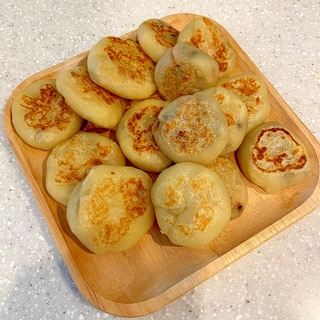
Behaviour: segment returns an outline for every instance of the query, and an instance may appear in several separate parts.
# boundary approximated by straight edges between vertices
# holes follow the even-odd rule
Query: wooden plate
[[[316,208],[320,203],[319,180],[319,143],[295,114],[231,36],[227,34],[237,53],[237,63],[235,72],[247,72],[256,74],[264,80],[269,91],[272,109],[268,120],[275,119],[285,124],[295,132],[305,143],[312,161],[312,171],[307,179],[298,186],[292,187],[273,195],[267,194],[248,182],[249,196],[248,206],[240,218],[231,221],[221,235],[208,246],[194,249],[174,246],[159,231],[157,225],[132,249],[125,252],[96,255],[89,252],[81,246],[69,230],[65,217],[65,208],[55,202],[48,196],[44,187],[43,166],[47,152],[34,149],[23,143],[16,134],[11,122],[11,104],[15,97],[35,80],[46,78],[55,78],[60,71],[86,63],[87,52],[38,73],[23,81],[12,94],[5,108],[4,123],[7,136],[27,178],[68,268],[79,290],[94,306],[108,313],[126,317],[135,317],[150,313],[166,305],[252,250]],[[177,14],[163,18],[179,30],[195,16],[191,14]],[[134,31],[122,37],[136,39],[136,32]]]

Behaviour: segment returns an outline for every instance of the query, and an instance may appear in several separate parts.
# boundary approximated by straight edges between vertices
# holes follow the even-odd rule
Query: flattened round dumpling
[[[39,80],[33,83],[17,96],[12,103],[12,123],[17,133],[24,142],[37,149],[50,150],[59,143],[69,138],[79,130],[84,120],[68,106],[64,98],[56,89],[56,81],[53,79]]]
[[[70,196],[67,208],[66,217],[71,230],[84,246],[95,253],[117,252],[127,250],[134,246],[150,229],[153,225],[155,220],[153,206],[150,197],[150,190],[152,185],[152,181],[148,174],[141,170],[133,167],[125,166],[100,165],[91,168],[85,179],[75,187]]]
[[[57,77],[56,82],[57,89],[64,97],[70,107],[83,118],[93,123],[98,127],[107,128],[112,128],[116,126],[120,120],[125,110],[127,104],[126,100],[102,88],[92,81],[86,67],[78,66],[73,69],[60,72]]]
[[[100,134],[91,132],[81,132],[76,134],[72,137],[53,148],[48,157],[46,163],[46,175],[45,180],[47,192],[57,201],[63,205],[67,205],[70,194],[75,186],[85,177],[90,168],[96,165],[104,164],[119,165],[124,166],[126,162],[125,158],[118,144],[106,137]]]
[[[226,118],[228,125],[229,135],[229,139],[227,144],[221,154],[222,155],[226,155],[236,150],[240,145],[244,137],[247,132],[248,122],[248,114],[246,106],[243,101],[230,91],[221,87],[213,87],[200,92],[209,95],[217,100]]]
[[[229,138],[228,127],[226,119],[217,101],[213,98],[205,94],[199,94],[195,95],[189,95],[178,98],[169,103],[159,114],[152,128],[154,137],[160,149],[171,159],[176,163],[181,162],[190,161],[205,165],[207,165],[220,155],[227,143]]]
[[[156,219],[162,233],[168,236],[173,244],[185,246],[198,246],[207,244],[215,238],[223,231],[230,219],[231,213],[229,196],[226,186],[219,176],[211,170],[201,165],[190,162],[185,162],[171,166],[160,173],[153,185],[151,189],[151,196],[155,211]]]
[[[159,92],[162,98],[170,101],[184,95],[189,95],[208,88],[214,85],[217,81],[219,72],[217,63],[214,59],[199,49],[187,44],[181,43],[171,48],[168,49],[158,62],[155,69],[155,81]]]
[[[117,139],[121,148],[127,159],[137,167],[144,170],[152,172],[160,172],[165,168],[172,164],[172,160],[167,157],[159,148],[152,134],[152,126],[161,110],[169,103],[159,99],[147,99],[138,102],[129,108],[123,116],[117,128]]]
[[[237,152],[237,156],[240,168],[246,177],[269,193],[275,193],[283,189],[300,183],[306,178],[311,168],[311,162],[306,148],[302,141],[289,129],[285,126],[275,121],[266,122],[249,132],[245,137],[240,147]]]
[[[172,47],[176,44],[179,31],[172,27],[171,25],[164,21],[159,19],[149,19],[142,22],[139,26],[137,32],[138,41],[142,48],[146,53],[153,61],[157,62],[167,50],[168,48]]]
[[[182,29],[178,37],[177,43],[186,43],[194,46],[200,49],[216,60],[218,64],[219,73],[219,77],[227,76],[233,71],[236,61],[236,53],[226,35],[219,24],[207,17],[200,16],[195,18]]]
[[[225,156],[220,156],[212,162],[208,167],[208,168],[212,170],[219,175],[226,185],[230,199],[231,207],[231,219],[237,218],[241,215],[245,208],[247,204],[248,200],[248,193],[247,186],[241,175],[241,173],[237,165],[234,161],[229,158]]]
[[[248,132],[259,125],[265,121],[270,112],[270,104],[268,92],[264,82],[260,78],[255,75],[251,74],[240,74],[230,77],[223,78],[218,80],[217,85],[229,90],[241,99],[245,104],[247,108],[248,116],[248,125],[247,132]]]
[[[156,86],[154,80],[154,74],[155,64],[142,49],[139,44],[129,39],[125,40],[117,37],[108,36],[97,42],[90,50],[88,56],[87,65],[91,80],[109,91],[121,97],[129,99],[145,99],[151,96],[156,90]]]

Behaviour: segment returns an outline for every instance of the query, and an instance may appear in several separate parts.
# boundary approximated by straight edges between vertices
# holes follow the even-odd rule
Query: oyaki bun
[[[240,145],[244,137],[247,132],[248,124],[248,114],[246,106],[244,102],[234,94],[230,91],[221,87],[212,87],[200,92],[207,94],[212,97],[216,99],[226,118],[228,126],[229,135],[229,139],[227,144],[221,154],[222,155],[226,155],[230,153],[235,151]]]
[[[87,65],[90,77],[92,81],[109,91],[124,98],[131,99],[145,99],[152,95],[156,90],[156,86],[154,80],[154,74],[155,64],[142,49],[139,44],[129,39],[122,39],[118,37],[110,36],[103,38],[94,45],[89,51],[87,61]]]
[[[63,95],[69,106],[84,119],[93,123],[96,127],[107,128],[112,128],[116,126],[120,120],[127,106],[127,100],[120,97],[99,86],[91,80],[87,68],[84,66],[78,66],[73,69],[60,72],[57,77],[56,83],[58,91]]]
[[[176,44],[179,31],[174,28],[169,24],[161,19],[156,19],[154,18],[143,21],[139,26],[137,31],[137,35],[138,41],[140,45],[144,51],[154,62],[158,62],[159,60],[167,50],[167,49],[172,47]]]
[[[122,150],[128,160],[137,167],[144,170],[152,172],[159,172],[172,164],[172,160],[165,155],[160,149],[153,136],[152,127],[160,112],[169,102],[154,98],[136,102],[128,109],[121,119],[116,132],[117,139]]]
[[[50,150],[59,143],[69,138],[79,130],[84,120],[68,106],[63,96],[57,91],[55,79],[45,79],[43,80],[38,80],[29,86],[14,99],[11,110],[12,116],[12,123],[19,137],[26,143],[32,147],[44,150]]]
[[[154,183],[151,189],[151,196],[155,211],[156,219],[162,233],[166,235],[174,245],[195,247],[208,244],[223,231],[230,219],[231,213],[230,202],[228,192],[225,184],[216,173],[204,166],[191,162],[183,162],[172,166],[162,171]]]
[[[155,220],[153,207],[150,197],[150,192],[152,181],[148,174],[141,170],[133,167],[125,166],[101,165],[91,168],[84,180],[77,185],[72,192],[68,203],[66,217],[71,230],[83,245],[94,253],[117,252],[127,250],[135,246],[138,242],[149,230],[153,225]]]
[[[217,101],[208,95],[204,94],[198,94],[196,95],[189,95],[183,96],[172,101],[160,112],[152,128],[154,137],[160,149],[171,159],[176,163],[190,161],[204,165],[208,164],[221,154],[227,143],[229,138],[228,127],[226,119]]]
[[[247,131],[249,131],[263,123],[269,115],[271,106],[270,107],[269,95],[265,83],[257,76],[253,74],[238,74],[233,76],[229,77],[222,78],[217,81],[217,85],[229,90],[241,99],[245,104],[247,108],[248,116],[248,126]]]
[[[181,31],[178,37],[177,43],[186,43],[197,47],[217,61],[219,72],[219,78],[230,75],[235,66],[236,60],[236,54],[221,26],[211,19],[207,17],[199,16],[190,21]]]
[[[48,157],[46,163],[45,183],[47,192],[58,202],[64,205],[67,205],[70,194],[75,186],[84,178],[92,166],[103,164],[120,165],[125,166],[126,160],[118,144],[112,140],[98,133],[90,132],[79,132],[72,137],[53,148]]]
[[[159,93],[162,98],[166,100],[171,101],[183,95],[188,95],[213,86],[217,81],[219,73],[217,62],[211,57],[199,49],[188,44],[180,43],[168,49],[160,59],[156,65],[155,72],[155,82]]]
[[[270,121],[262,124],[248,133],[245,137],[240,147],[236,153],[240,168],[246,177],[254,183],[269,193],[276,193],[288,187],[298,184],[306,179],[311,167],[311,162],[306,148],[303,142],[288,128],[284,125],[275,121]]]
[[[231,219],[237,218],[242,214],[246,207],[248,202],[248,193],[247,186],[236,163],[231,159],[226,156],[219,156],[209,165],[207,167],[212,170],[219,175],[219,177],[223,180],[227,187],[231,205]]]

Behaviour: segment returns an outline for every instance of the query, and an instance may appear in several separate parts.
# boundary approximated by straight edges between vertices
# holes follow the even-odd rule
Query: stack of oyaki
[[[150,229],[156,221],[160,229],[176,246],[198,246],[208,244],[222,232],[230,220],[238,218],[245,210],[248,200],[247,186],[241,174],[268,192],[278,192],[304,180],[310,170],[310,160],[306,148],[298,137],[281,123],[265,121],[270,111],[268,92],[262,80],[254,74],[235,74],[236,53],[222,28],[208,17],[197,16],[179,31],[164,21],[154,18],[142,22],[137,31],[136,41],[108,35],[96,43],[89,51],[86,65],[61,72],[56,79],[40,80],[32,84],[14,100],[12,107],[12,122],[17,133],[23,141],[33,147],[49,151],[45,166],[45,188],[53,199],[66,207],[66,216],[71,230],[80,241],[94,253],[126,250],[134,246]]]

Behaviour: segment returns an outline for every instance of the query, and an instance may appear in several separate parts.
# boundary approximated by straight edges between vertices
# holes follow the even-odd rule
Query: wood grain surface
[[[315,209],[320,203],[319,180],[319,143],[232,37],[226,30],[226,32],[237,53],[237,63],[234,73],[253,73],[261,77],[265,82],[270,95],[271,113],[267,120],[276,120],[286,125],[298,135],[305,143],[312,161],[312,170],[306,180],[297,186],[286,189],[276,194],[268,194],[247,181],[249,194],[248,205],[241,217],[230,222],[222,234],[209,245],[198,248],[186,248],[172,245],[165,236],[160,233],[157,225],[133,248],[125,252],[102,254],[93,254],[81,245],[70,231],[65,216],[66,208],[51,199],[44,188],[44,166],[48,152],[37,150],[23,143],[16,134],[11,122],[11,105],[16,96],[29,85],[38,79],[55,78],[59,72],[86,63],[87,52],[33,75],[21,83],[12,94],[6,105],[4,115],[4,127],[9,140],[54,238],[73,279],[83,296],[96,307],[108,313],[125,317],[135,317],[151,313],[176,299],[263,243]],[[192,14],[178,14],[162,18],[179,30],[196,16]],[[122,37],[136,39],[136,32],[132,31]]]

